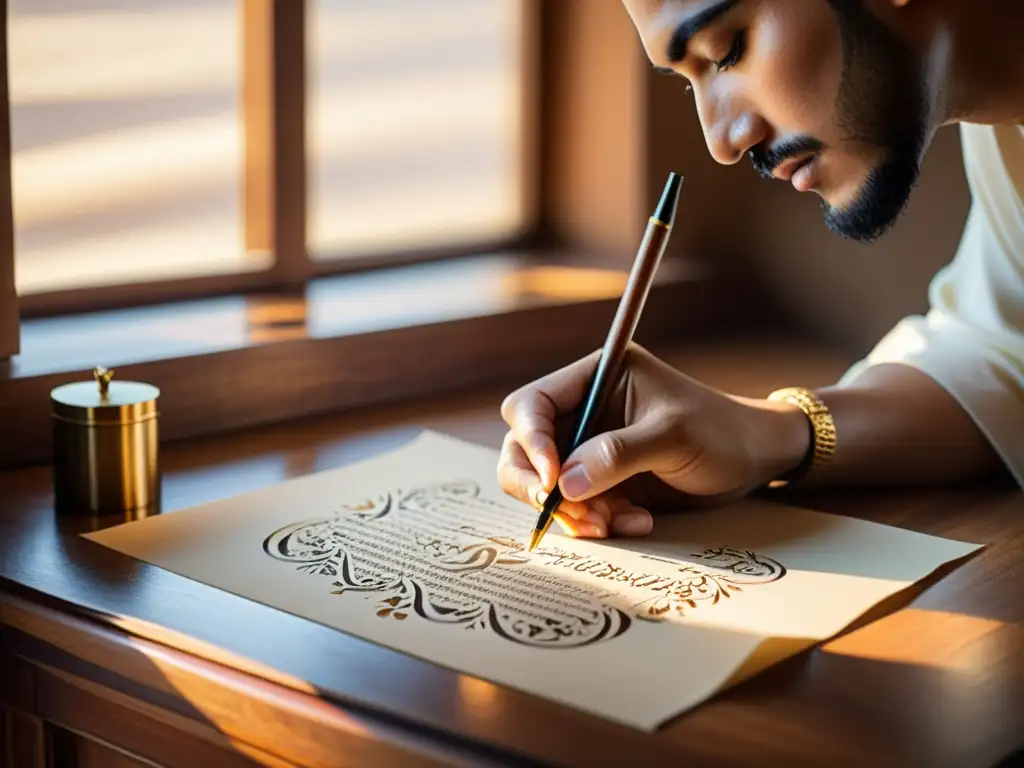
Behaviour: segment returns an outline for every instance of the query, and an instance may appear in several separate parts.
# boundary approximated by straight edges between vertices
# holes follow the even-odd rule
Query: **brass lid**
[[[114,371],[98,367],[94,372],[95,382],[78,382],[57,387],[51,391],[51,397],[54,417],[82,425],[101,424],[124,424],[156,418],[159,389],[149,384],[129,381],[112,381]]]

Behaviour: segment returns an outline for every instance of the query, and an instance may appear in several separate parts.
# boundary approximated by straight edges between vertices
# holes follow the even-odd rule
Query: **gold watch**
[[[799,387],[790,387],[774,391],[768,395],[768,400],[788,403],[797,407],[806,415],[810,423],[812,435],[812,443],[806,457],[793,471],[771,483],[771,487],[778,487],[786,485],[812,472],[818,471],[828,465],[833,458],[836,447],[836,430],[832,416],[828,408],[816,394],[807,388]]]

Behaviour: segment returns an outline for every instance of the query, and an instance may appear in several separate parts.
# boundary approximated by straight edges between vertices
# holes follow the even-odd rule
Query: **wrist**
[[[777,390],[768,395],[767,400],[773,402],[783,402],[797,407],[805,416],[811,436],[809,451],[802,464],[789,474],[772,482],[771,486],[776,487],[787,484],[795,480],[802,480],[805,475],[818,473],[832,462],[836,447],[836,428],[830,409],[815,392],[805,387],[796,386]]]
[[[805,412],[790,402],[765,399],[742,399],[743,403],[754,410],[757,416],[758,427],[755,431],[755,443],[754,452],[757,462],[756,472],[760,480],[759,485],[766,485],[780,478],[788,476],[806,464],[814,449],[814,435],[813,428]]]

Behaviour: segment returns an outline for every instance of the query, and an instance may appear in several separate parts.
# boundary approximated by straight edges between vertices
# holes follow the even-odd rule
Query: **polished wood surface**
[[[50,461],[51,453],[50,390],[68,382],[90,380],[96,364],[117,369],[117,378],[147,382],[160,388],[161,439],[193,437],[322,413],[540,375],[600,346],[626,279],[625,271],[559,266],[556,260],[497,254],[455,262],[412,266],[370,274],[322,279],[301,296],[229,297],[173,306],[116,311],[88,317],[40,319],[23,323],[24,353],[9,364],[0,364],[0,425],[19,440],[0,440],[0,468]],[[700,329],[702,335],[749,317],[743,292],[678,265],[663,264],[637,334],[645,343]]]
[[[259,762],[263,754],[288,764],[330,765],[505,764],[591,765],[718,764],[993,766],[1024,742],[1024,504],[1020,491],[1004,488],[941,488],[879,493],[819,494],[799,501],[807,506],[988,545],[981,553],[879,618],[749,680],[649,735],[427,663],[137,562],[73,535],[93,523],[55,520],[47,468],[0,473],[0,633],[0,644],[12,662],[30,664],[37,715],[53,718],[66,696],[81,702],[105,701],[126,726],[100,733],[102,722],[79,723],[91,738],[136,757],[139,744],[125,744],[140,727],[179,730],[206,747]],[[166,512],[273,485],[281,480],[347,464],[396,447],[426,427],[497,448],[504,431],[497,409],[506,389],[328,417],[231,436],[191,441],[164,448]],[[756,345],[674,349],[665,356],[688,373],[741,394],[759,394],[786,384],[819,385],[835,379],[848,362],[796,347]]]

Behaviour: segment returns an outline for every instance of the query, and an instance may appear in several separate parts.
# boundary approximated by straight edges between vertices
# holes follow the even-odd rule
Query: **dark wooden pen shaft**
[[[681,179],[671,174],[655,215],[649,221],[635,261],[604,345],[570,445],[559,451],[562,461],[590,438],[620,377],[624,359],[632,340],[670,234],[676,207]],[[536,525],[530,549],[534,548],[549,525],[553,514],[564,498],[557,484],[545,501]]]
[[[600,357],[572,443],[563,455],[563,459],[576,449],[591,436],[593,426],[599,419],[621,373],[622,365],[640,319],[644,305],[666,245],[670,231],[668,225],[651,218],[640,248],[640,255],[633,267]]]

